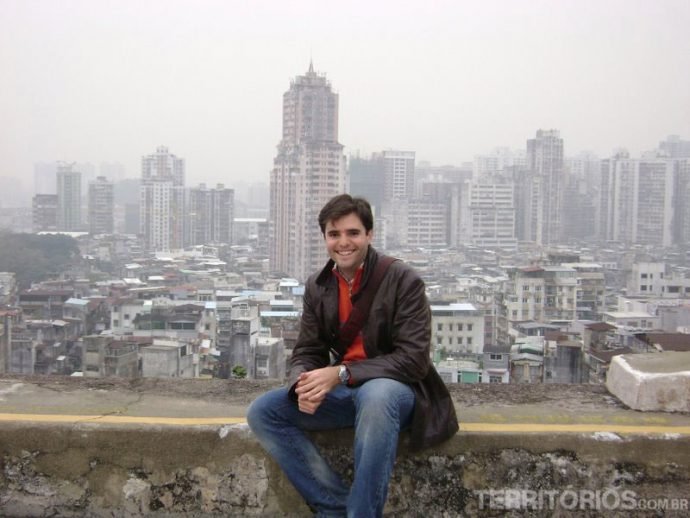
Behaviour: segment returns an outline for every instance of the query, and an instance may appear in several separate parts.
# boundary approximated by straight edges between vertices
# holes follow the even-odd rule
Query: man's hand
[[[298,406],[300,411],[310,414],[314,414],[324,399],[327,393],[340,382],[338,374],[339,370],[339,366],[329,366],[300,374],[295,391],[298,397]]]

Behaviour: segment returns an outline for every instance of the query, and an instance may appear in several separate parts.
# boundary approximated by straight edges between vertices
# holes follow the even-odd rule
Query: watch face
[[[349,377],[348,374],[347,368],[345,366],[341,366],[339,372],[339,378],[341,383],[345,383],[347,382]]]

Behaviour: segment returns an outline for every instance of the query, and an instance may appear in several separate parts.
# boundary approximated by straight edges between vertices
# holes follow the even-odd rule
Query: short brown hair
[[[368,234],[373,228],[373,217],[371,207],[368,201],[361,197],[353,197],[349,194],[340,194],[330,199],[321,210],[318,217],[319,225],[322,233],[325,234],[325,228],[328,222],[336,220],[353,213],[357,215],[361,221]]]

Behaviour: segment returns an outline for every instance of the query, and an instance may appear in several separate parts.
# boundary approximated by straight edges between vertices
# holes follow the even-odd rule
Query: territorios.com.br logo
[[[548,490],[510,489],[505,488],[501,489],[474,490],[474,493],[478,500],[478,509],[501,510],[554,510],[558,509],[569,510],[619,511],[634,510],[689,510],[690,499],[684,497],[674,498],[663,497],[659,498],[641,497],[631,490],[616,488],[608,488],[600,490],[580,489]]]

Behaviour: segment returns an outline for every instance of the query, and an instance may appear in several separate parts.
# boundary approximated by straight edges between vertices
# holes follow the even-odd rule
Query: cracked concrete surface
[[[309,512],[275,464],[265,456],[246,425],[161,426],[155,417],[243,417],[249,401],[276,383],[244,380],[137,380],[2,376],[0,380],[0,414],[41,414],[34,420],[1,422],[0,431],[0,515],[7,516],[309,516]],[[523,433],[509,427],[526,423],[573,426],[584,423],[655,425],[687,429],[690,419],[687,414],[633,412],[608,394],[604,387],[577,385],[464,385],[450,387],[462,423],[489,423],[497,426],[496,431],[479,433],[465,430],[441,446],[415,454],[408,452],[408,437],[402,437],[386,510],[387,516],[505,516],[507,512],[479,508],[478,491],[506,488],[602,490],[606,488],[627,489],[650,498],[687,498],[690,494],[690,433],[621,434],[611,432],[579,433]],[[313,435],[333,466],[349,479],[353,472],[350,430]],[[110,424],[91,419],[74,422],[47,422],[39,416],[62,414],[89,416],[106,415],[150,417],[150,424]],[[523,510],[514,516],[550,516],[554,513]],[[560,509],[557,516],[583,516]]]

